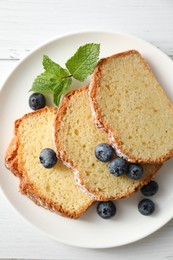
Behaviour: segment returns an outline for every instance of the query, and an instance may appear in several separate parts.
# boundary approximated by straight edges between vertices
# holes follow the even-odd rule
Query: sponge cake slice
[[[86,87],[76,90],[65,96],[61,104],[55,119],[54,128],[54,135],[57,154],[63,160],[65,164],[69,165],[74,172],[77,183],[82,186],[85,191],[90,193],[97,200],[112,200],[130,196],[144,185],[148,183],[156,174],[161,165],[149,165],[147,164],[143,165],[144,173],[140,180],[131,180],[125,175],[116,177],[109,173],[108,168],[108,163],[103,163],[97,160],[94,153],[95,148],[99,143],[108,143],[108,135],[95,127],[92,116],[88,94],[88,87]]]
[[[20,178],[20,191],[25,194],[37,204],[65,216],[72,218],[79,218],[93,202],[93,199],[82,191],[80,187],[75,183],[73,172],[69,169],[59,160],[53,168],[47,169],[42,166],[39,160],[39,156],[42,149],[47,148],[54,149],[52,138],[52,128],[57,108],[46,107],[35,112],[32,112],[25,115],[20,119],[15,122],[14,135],[6,153],[5,160],[6,165],[14,174]]]
[[[108,133],[110,142],[121,156],[132,162],[149,163],[161,163],[173,156],[173,105],[168,99],[162,88],[156,79],[148,64],[140,54],[140,53],[134,50],[132,50],[122,53],[116,54],[107,58],[101,59],[95,69],[90,86],[90,95],[92,108],[97,126]]]

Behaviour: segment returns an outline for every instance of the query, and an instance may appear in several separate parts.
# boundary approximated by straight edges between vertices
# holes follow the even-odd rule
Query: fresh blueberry
[[[130,179],[137,180],[141,178],[143,174],[143,167],[141,165],[137,164],[129,164],[127,171],[127,175]]]
[[[141,189],[142,194],[146,196],[152,196],[157,193],[157,192],[159,188],[158,183],[154,181],[150,181],[147,185],[144,185]]]
[[[105,219],[108,219],[112,217],[116,214],[116,208],[113,202],[111,201],[108,201],[104,202],[99,202],[97,206],[97,212],[99,216]]]
[[[54,152],[55,151],[49,148],[46,148],[42,150],[39,157],[41,164],[46,168],[52,168],[57,162],[57,160],[56,153]]]
[[[127,164],[125,160],[121,158],[119,158],[117,157],[108,164],[108,168],[109,172],[115,176],[117,176],[117,177],[122,175],[126,173],[127,171]]]
[[[46,103],[46,100],[43,94],[39,93],[33,93],[29,98],[29,105],[31,109],[36,110],[40,109],[41,108],[45,107]]]
[[[141,214],[147,216],[151,215],[154,211],[155,210],[155,206],[154,202],[149,199],[144,199],[140,201],[138,205],[138,209]]]
[[[109,145],[105,143],[104,143],[97,145],[97,147],[95,149],[95,155],[97,159],[103,162],[107,162],[111,160],[113,157],[115,153],[115,151],[112,146]]]

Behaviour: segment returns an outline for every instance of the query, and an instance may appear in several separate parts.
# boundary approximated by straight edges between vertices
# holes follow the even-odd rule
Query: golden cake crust
[[[141,56],[139,52],[135,50],[130,50],[125,52],[119,53],[106,58],[101,59],[98,63],[93,73],[91,82],[89,86],[89,92],[91,104],[93,112],[93,115],[96,126],[107,133],[108,133],[109,139],[110,144],[115,148],[122,157],[126,158],[129,162],[149,163],[153,164],[154,163],[161,163],[173,156],[173,149],[172,147],[168,149],[164,152],[159,155],[161,156],[154,157],[150,156],[146,157],[135,155],[127,149],[128,148],[124,145],[124,141],[121,135],[116,128],[114,128],[104,119],[103,115],[104,113],[100,107],[100,103],[98,91],[101,87],[102,74],[104,70],[104,66],[110,62],[111,60],[115,60],[119,58],[123,58],[131,55],[136,56],[140,59],[141,64],[143,65],[145,70],[148,71],[148,74],[153,82],[155,82],[157,86],[156,87],[160,95],[164,99],[167,104],[167,108],[172,111],[172,117],[171,122],[173,122],[173,106],[166,96],[163,90],[159,84],[156,80],[154,75],[145,59]],[[153,108],[154,112],[158,110]],[[152,96],[150,101],[152,104]],[[116,101],[116,94],[115,96],[115,103]],[[132,115],[133,117],[133,111],[131,111]],[[173,133],[171,131],[170,135]]]
[[[28,118],[37,117],[42,116],[44,113],[46,118],[47,117],[46,113],[53,113],[55,117],[57,110],[57,108],[49,107],[44,108],[37,111],[26,114],[21,118],[15,121],[14,128],[14,132],[13,137],[10,143],[6,152],[5,159],[5,164],[8,169],[16,176],[20,177],[20,192],[28,196],[32,201],[38,205],[55,212],[61,215],[72,218],[78,218],[83,215],[83,214],[91,204],[95,201],[84,193],[75,183],[73,172],[64,166],[61,161],[58,161],[56,169],[53,173],[54,174],[60,175],[60,178],[63,178],[62,172],[64,171],[64,173],[68,181],[73,184],[73,188],[77,190],[77,194],[82,197],[83,202],[76,211],[72,211],[56,199],[50,196],[50,197],[46,194],[44,194],[44,190],[37,184],[32,180],[27,172],[25,165],[25,160],[23,152],[23,145],[21,142],[21,138],[19,132],[20,125]],[[52,141],[52,132],[49,132],[50,137],[47,137]],[[58,183],[56,187],[58,188],[62,184]],[[75,198],[77,204],[79,198]],[[51,184],[49,188],[51,190]],[[52,123],[52,128],[53,126],[53,120]],[[44,175],[41,176],[44,178]]]
[[[54,128],[54,135],[55,145],[58,157],[69,167],[74,171],[76,181],[79,185],[83,187],[84,191],[94,196],[95,200],[100,200],[104,201],[109,200],[114,200],[130,196],[140,189],[143,185],[147,184],[150,180],[154,178],[161,165],[144,165],[144,176],[140,180],[136,181],[131,180],[125,176],[116,177],[110,174],[107,169],[107,165],[100,162],[93,158],[92,165],[97,164],[100,170],[104,167],[103,173],[96,172],[93,165],[93,172],[87,172],[88,166],[83,164],[83,167],[79,167],[79,161],[77,162],[73,156],[73,152],[70,153],[68,143],[66,143],[65,139],[72,139],[72,136],[67,136],[63,131],[68,128],[73,130],[75,122],[67,123],[65,116],[69,114],[69,119],[72,111],[71,106],[72,106],[71,101],[73,99],[79,102],[80,94],[88,93],[88,86],[71,92],[65,96],[60,106],[57,114],[55,119]],[[97,136],[102,136],[99,141],[101,143],[106,141],[108,137],[106,133],[103,133],[93,125],[93,130],[90,124],[87,128],[87,122],[91,123],[92,117],[87,119],[83,114],[83,118],[78,118],[78,114],[76,110],[76,114],[75,121],[82,120],[85,131],[84,132],[89,139],[85,141],[84,146],[86,150],[83,150],[84,155],[86,152],[86,157],[91,157],[94,151],[89,151],[89,154],[87,153],[87,141],[92,142],[89,135],[91,134],[87,131],[96,131]],[[91,179],[88,174],[92,175],[96,174],[95,182],[97,183],[103,178],[104,187],[95,185]],[[80,160],[81,154],[75,154],[78,149],[76,142],[74,145],[74,153]],[[88,97],[88,103],[82,104],[86,107],[88,104],[88,108],[91,114],[89,103],[89,97],[86,96],[82,98],[86,101]],[[128,191],[122,191],[123,183],[127,183],[128,187]],[[108,194],[105,190],[106,184],[108,190],[110,185],[112,189],[112,194]],[[121,191],[118,192],[118,185],[120,185]],[[112,184],[115,185],[115,189],[112,188]],[[80,140],[77,141],[80,143]]]

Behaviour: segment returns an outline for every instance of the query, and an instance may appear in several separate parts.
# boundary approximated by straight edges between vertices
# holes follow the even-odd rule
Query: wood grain
[[[172,58],[173,56],[173,0],[130,0],[89,0],[85,1],[77,0],[17,0],[0,0],[0,85],[4,80],[8,74],[19,60],[35,47],[48,39],[68,32],[94,29],[99,30],[125,32],[139,37],[150,42],[159,48]],[[94,259],[98,260],[107,259],[128,259],[132,260],[137,259],[173,259],[173,220],[152,235],[136,243],[117,248],[98,250],[94,250],[71,247],[52,240],[41,233],[20,217],[11,207],[0,190],[0,259]]]

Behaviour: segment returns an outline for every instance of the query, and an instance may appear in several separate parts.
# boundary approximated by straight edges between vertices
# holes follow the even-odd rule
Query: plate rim
[[[23,56],[15,65],[13,69],[10,72],[2,83],[0,87],[0,97],[6,85],[6,84],[10,78],[15,72],[21,64],[27,60],[30,56],[34,55],[34,53],[48,45],[57,41],[64,38],[77,35],[95,33],[109,34],[116,36],[127,37],[134,40],[142,43],[156,49],[162,55],[163,55],[172,62],[172,60],[167,54],[160,50],[160,49],[149,42],[135,36],[127,33],[114,31],[110,30],[97,30],[93,29],[95,30],[90,30],[74,31],[69,33],[59,34],[58,36],[50,38],[42,43],[37,45],[35,48],[31,49],[31,51]],[[148,235],[142,236],[138,238],[133,239],[130,241],[126,243],[114,244],[113,242],[112,244],[99,247],[100,246],[89,246],[81,244],[75,243],[75,241],[72,241],[71,243],[63,241],[62,239],[57,238],[43,230],[39,227],[33,223],[29,221],[29,219],[24,216],[15,206],[16,205],[12,204],[8,197],[4,191],[4,190],[1,183],[0,184],[0,191],[1,189],[3,195],[11,206],[17,213],[21,217],[40,232],[56,241],[58,241],[64,244],[78,247],[83,248],[95,248],[100,249],[117,247],[133,243],[143,239],[149,236],[157,231],[167,223],[173,218],[173,215],[171,216],[157,227],[154,231],[149,232]]]
[[[53,42],[64,38],[66,37],[73,36],[77,35],[82,34],[99,33],[106,34],[118,35],[130,38],[140,42],[146,44],[151,47],[157,49],[160,53],[161,54],[165,56],[172,61],[172,59],[166,54],[157,47],[155,46],[151,43],[147,41],[132,34],[127,33],[118,31],[108,30],[100,30],[93,29],[89,30],[76,30],[64,33],[62,33],[57,36],[52,37],[46,40],[39,44],[38,44],[27,53],[18,61],[16,63],[14,67],[8,74],[1,84],[0,87],[0,95],[1,93],[1,92],[5,86],[6,83],[11,76],[20,65],[21,64],[30,56],[32,55],[40,49]]]

